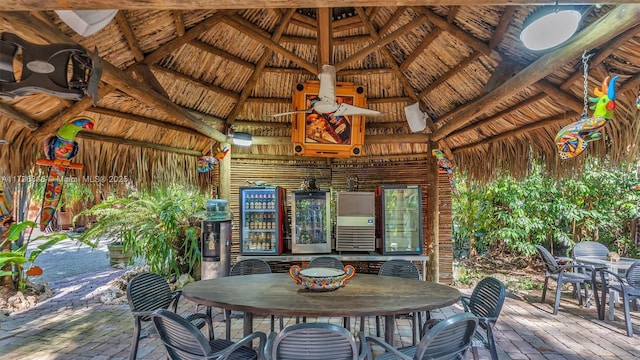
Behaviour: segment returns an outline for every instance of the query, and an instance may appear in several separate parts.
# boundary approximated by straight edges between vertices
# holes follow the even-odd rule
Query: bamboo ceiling
[[[7,139],[11,145],[0,145],[0,173],[20,174],[36,160],[42,139],[54,133],[63,121],[81,113],[97,120],[94,131],[79,134],[82,162],[89,164],[88,175],[95,175],[106,170],[124,175],[141,159],[145,173],[161,172],[172,167],[180,169],[194,166],[196,157],[224,139],[227,126],[254,134],[254,145],[247,149],[232,149],[235,157],[290,161],[294,158],[291,137],[291,118],[268,115],[292,110],[292,96],[295,84],[317,78],[318,69],[326,62],[337,66],[337,80],[366,86],[367,107],[383,112],[384,116],[366,118],[364,155],[358,161],[428,157],[429,142],[447,152],[457,166],[477,179],[488,179],[498,167],[522,174],[530,157],[543,158],[551,172],[573,171],[583,160],[559,160],[553,140],[559,129],[578,118],[583,108],[582,52],[592,52],[588,78],[589,96],[606,76],[619,75],[615,117],[603,130],[606,139],[592,142],[587,152],[619,161],[637,157],[639,118],[635,103],[640,87],[640,4],[581,5],[584,15],[578,35],[561,47],[541,54],[524,49],[518,37],[523,22],[538,7],[522,2],[477,1],[467,6],[464,1],[372,1],[323,2],[323,8],[309,8],[314,1],[265,2],[162,0],[151,2],[123,1],[117,16],[103,29],[87,38],[78,35],[59,19],[53,9],[111,8],[113,1],[54,0],[43,10],[41,1],[5,0],[0,15],[0,32],[11,32],[36,44],[71,43],[98,50],[106,64],[95,108],[89,98],[74,102],[42,94],[0,99],[0,139]],[[417,134],[410,133],[403,107],[418,101],[429,118],[427,129]]]

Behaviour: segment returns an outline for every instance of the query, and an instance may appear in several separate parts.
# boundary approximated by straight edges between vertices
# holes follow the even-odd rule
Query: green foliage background
[[[460,200],[454,198],[453,207],[454,237],[456,257],[474,256],[474,246],[480,254],[484,252],[512,252],[532,258],[536,255],[535,245],[541,244],[553,250],[556,255],[568,255],[575,242],[587,240],[598,241],[624,256],[640,257],[640,248],[631,243],[631,221],[640,214],[640,190],[631,190],[631,186],[640,184],[638,164],[617,166],[609,166],[606,161],[590,157],[586,162],[585,171],[572,177],[558,180],[545,175],[540,164],[533,163],[529,176],[519,181],[508,174],[498,174],[495,180],[485,185],[466,180],[463,176],[459,176]]]

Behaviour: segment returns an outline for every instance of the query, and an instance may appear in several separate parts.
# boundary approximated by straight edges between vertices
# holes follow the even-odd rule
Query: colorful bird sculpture
[[[229,151],[229,147],[225,146],[223,149],[218,148],[214,155],[208,155],[200,157],[197,162],[197,171],[200,173],[204,173],[208,172],[213,169],[216,164],[224,158]]]
[[[75,139],[79,131],[84,130],[92,130],[95,124],[94,120],[88,117],[76,117],[71,120],[59,128],[55,136],[52,136],[45,140],[44,145],[44,152],[46,159],[40,159],[35,162],[39,165],[44,165],[49,166],[49,171],[48,180],[44,192],[42,209],[40,221],[40,230],[44,231],[50,222],[54,215],[62,193],[64,178],[67,168],[82,169],[82,164],[72,163],[70,160],[74,158],[78,150],[78,145]]]
[[[566,126],[560,130],[555,139],[559,154],[562,159],[567,159],[575,157],[581,154],[588,146],[588,142],[600,139],[602,135],[599,131],[612,119],[616,96],[615,83],[619,76],[614,76],[609,82],[609,76],[603,80],[601,90],[596,87],[593,91],[597,98],[589,98],[589,101],[596,103],[589,108],[595,111],[591,117],[587,117],[587,114],[583,114],[581,119]]]
[[[452,162],[448,159],[444,153],[438,149],[432,149],[432,155],[436,157],[438,166],[445,171],[446,171],[448,178],[452,191],[457,198],[459,198],[459,192],[458,192],[453,173],[453,170],[455,167]]]

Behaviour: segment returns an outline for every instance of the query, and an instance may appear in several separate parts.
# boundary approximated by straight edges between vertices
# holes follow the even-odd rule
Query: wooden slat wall
[[[335,204],[336,192],[346,191],[346,179],[348,175],[356,174],[359,180],[359,191],[374,191],[378,185],[418,185],[422,186],[423,228],[423,254],[427,254],[426,249],[431,245],[430,233],[427,228],[428,202],[426,187],[426,175],[429,170],[427,160],[413,160],[404,162],[352,163],[338,163],[330,164],[325,161],[262,161],[258,160],[232,159],[231,168],[231,188],[230,209],[233,214],[239,215],[239,187],[252,185],[247,181],[261,180],[273,185],[284,187],[288,191],[300,189],[305,177],[312,176],[316,178],[316,184],[320,189],[332,189],[332,203]],[[446,174],[440,173],[438,177],[440,222],[440,260],[439,269],[441,277],[438,281],[442,283],[452,283],[453,248],[452,243],[451,191]],[[239,252],[239,222],[234,222],[232,253],[232,263],[235,263]],[[370,263],[352,264],[363,272],[376,272],[380,264]]]

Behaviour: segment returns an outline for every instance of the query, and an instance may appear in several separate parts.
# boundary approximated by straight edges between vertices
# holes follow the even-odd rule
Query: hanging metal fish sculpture
[[[614,76],[609,82],[609,76],[603,80],[601,89],[595,88],[594,93],[597,97],[588,100],[596,104],[589,108],[595,111],[591,117],[587,117],[587,114],[583,114],[581,119],[562,128],[556,136],[555,141],[561,159],[568,159],[573,158],[581,154],[588,146],[588,142],[600,139],[602,135],[599,131],[612,119],[616,96],[615,83],[619,76]]]
[[[459,195],[453,173],[453,170],[455,167],[452,162],[448,159],[444,153],[438,149],[432,149],[432,155],[436,157],[438,166],[445,171],[446,171],[451,188],[454,195],[459,199]]]
[[[218,148],[216,153],[213,155],[208,155],[200,157],[197,162],[197,171],[200,173],[204,173],[208,172],[213,169],[213,167],[221,161],[226,155],[229,151],[229,147],[226,146],[222,149]]]
[[[52,136],[45,140],[44,145],[44,151],[46,158],[37,160],[35,164],[49,166],[48,180],[44,192],[40,222],[40,230],[44,231],[50,222],[54,215],[62,193],[65,173],[67,168],[78,169],[82,169],[84,165],[76,163],[71,163],[70,159],[74,158],[78,151],[78,145],[75,141],[78,132],[82,130],[92,130],[95,124],[94,120],[88,117],[81,116],[74,118],[59,128],[55,136]]]

